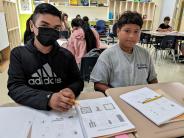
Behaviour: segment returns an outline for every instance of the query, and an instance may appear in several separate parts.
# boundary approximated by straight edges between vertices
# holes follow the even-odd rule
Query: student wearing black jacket
[[[34,12],[28,21],[26,31],[24,37],[25,46],[21,46],[13,49],[11,52],[9,69],[8,71],[9,77],[8,82],[9,96],[18,103],[38,109],[43,110],[47,110],[54,109],[60,111],[66,111],[72,107],[75,103],[75,98],[79,95],[83,88],[84,84],[81,78],[75,59],[71,53],[67,50],[59,46],[56,41],[59,37],[59,32],[61,29],[61,19],[59,10],[53,6],[46,3],[44,3],[37,6]]]

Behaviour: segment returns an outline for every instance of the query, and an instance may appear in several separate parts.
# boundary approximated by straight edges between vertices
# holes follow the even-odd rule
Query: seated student
[[[81,60],[84,55],[91,50],[95,48],[98,48],[97,39],[94,34],[93,32],[88,25],[84,24],[84,21],[81,19],[80,19],[74,18],[71,23],[72,29],[73,29],[70,37],[68,41],[67,49],[72,52],[72,53],[75,57],[77,63],[80,68],[80,66]]]
[[[61,47],[55,42],[59,37],[59,32],[61,29],[61,18],[59,10],[53,6],[46,3],[44,3],[39,5],[35,8],[34,12],[28,21],[25,36],[24,40],[29,42],[25,42],[25,46],[21,46],[14,48],[11,52],[10,63],[8,73],[9,77],[8,82],[9,96],[18,103],[24,105],[32,107],[38,109],[43,110],[47,110],[54,109],[60,111],[66,111],[70,109],[74,104],[75,98],[79,95],[83,88],[84,84],[82,80],[74,57],[68,50]]]
[[[128,12],[123,13],[117,22],[117,36],[119,40],[119,43],[112,47],[105,50],[100,56],[91,74],[90,79],[94,84],[95,90],[102,91],[100,92],[105,92],[106,89],[113,87],[120,87],[127,86],[144,84],[151,83],[157,83],[157,77],[151,57],[146,49],[143,48],[136,45],[139,40],[141,31],[141,28],[143,24],[143,21],[141,15],[135,12],[128,11]]]
[[[88,27],[92,30],[92,31],[96,38],[96,40],[97,46],[95,47],[100,48],[102,48],[100,47],[105,48],[101,45],[100,41],[100,37],[98,33],[95,28],[90,26],[89,20],[90,19],[86,16],[83,17],[84,25]]]
[[[168,16],[164,18],[164,23],[160,24],[157,30],[157,31],[162,32],[170,32],[174,30],[172,28],[169,24],[170,20],[170,16],[169,18]]]
[[[106,49],[108,46],[105,44],[100,42],[100,38],[99,34],[93,26],[90,26],[89,19],[87,16],[84,16],[83,19],[85,25],[89,27],[92,31],[96,38],[97,46],[95,47],[102,49]]]

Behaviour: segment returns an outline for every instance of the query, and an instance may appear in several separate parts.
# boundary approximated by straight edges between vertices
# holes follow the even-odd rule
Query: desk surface
[[[165,32],[151,31],[142,31],[142,33],[149,34],[155,36],[162,36],[171,35],[176,36],[180,36],[184,37],[184,32],[175,32],[177,31],[169,32]]]
[[[104,94],[100,92],[84,92],[86,93],[81,93],[79,97],[76,99],[80,100],[87,99],[92,99],[97,98],[104,97]],[[0,106],[7,107],[20,106],[16,103],[8,103]],[[31,138],[31,129],[29,132],[28,138]]]
[[[137,111],[132,107],[123,101],[121,100],[119,96],[124,93],[144,87],[148,87],[154,90],[160,89],[164,91],[168,95],[177,100],[180,104],[184,105],[184,85],[180,83],[158,83],[160,84],[155,84],[143,85],[133,86],[116,88],[108,89],[106,92],[106,94],[112,96],[112,97],[118,105],[120,109],[124,112],[130,121],[134,124],[136,128],[138,133],[137,133],[140,138],[162,138],[175,137],[184,136],[184,121],[176,122],[164,125],[159,127],[157,126],[139,112]]]
[[[79,100],[88,99],[93,99],[102,97],[106,96],[102,93],[100,92],[85,92],[81,93],[77,99]],[[16,103],[8,103],[6,104],[0,105],[0,106],[9,107],[18,106],[18,104]]]

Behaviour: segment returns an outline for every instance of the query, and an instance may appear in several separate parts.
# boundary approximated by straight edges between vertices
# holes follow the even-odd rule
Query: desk
[[[167,47],[166,44],[168,45],[172,43],[173,48],[172,49],[174,48],[175,50],[174,55],[173,53],[174,58],[173,58],[176,62],[175,55],[177,52],[177,60],[179,60],[179,56],[181,51],[182,55],[184,55],[184,49],[182,47],[182,42],[184,39],[184,32],[175,32],[177,31],[170,32],[166,32],[150,31],[142,31],[142,33],[150,36],[151,44],[160,45],[165,46],[163,47]],[[165,42],[169,38],[166,38],[166,40],[162,39],[166,36],[170,37],[169,36],[175,37],[174,38],[170,38],[168,41],[169,42]],[[162,44],[162,42],[165,44],[163,45]],[[163,42],[162,40],[164,40],[164,42]]]
[[[184,32],[175,32],[177,31],[169,32],[165,32],[151,31],[142,31],[142,33],[149,34],[153,36],[163,36],[170,35],[175,36],[184,37]]]
[[[97,98],[104,97],[104,94],[100,92],[84,92],[86,93],[81,93],[79,97],[77,99],[81,100],[84,99],[92,99]],[[10,107],[11,105],[11,107],[15,106],[19,106],[19,104],[13,103],[10,103],[2,105],[5,107]],[[29,132],[28,138],[31,138],[31,128]],[[16,138],[16,136],[14,137]]]
[[[103,97],[104,97],[104,94],[100,92],[84,92],[82,93],[81,93],[77,99],[77,100],[92,99]],[[10,107],[19,106],[19,104],[15,103],[9,103],[1,105],[0,106],[6,107]]]
[[[124,93],[144,87],[148,87],[154,90],[159,89],[163,90],[168,95],[175,99],[184,106],[184,85],[180,83],[158,83],[160,84],[155,84],[143,85],[133,86],[116,88],[108,89],[106,92],[107,95],[112,96],[112,97],[119,107],[125,114],[128,118],[135,126],[137,130],[137,133],[140,138],[166,138],[175,137],[184,136],[184,121],[176,122],[164,125],[159,127],[157,126],[139,112],[122,100],[121,100],[119,96]]]

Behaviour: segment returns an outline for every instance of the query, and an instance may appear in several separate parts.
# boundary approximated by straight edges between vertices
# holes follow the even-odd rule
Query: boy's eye
[[[135,31],[136,34],[139,34],[140,31]]]
[[[123,30],[128,33],[131,31],[129,30]]]
[[[40,27],[50,28],[48,26],[48,25],[40,25]]]

